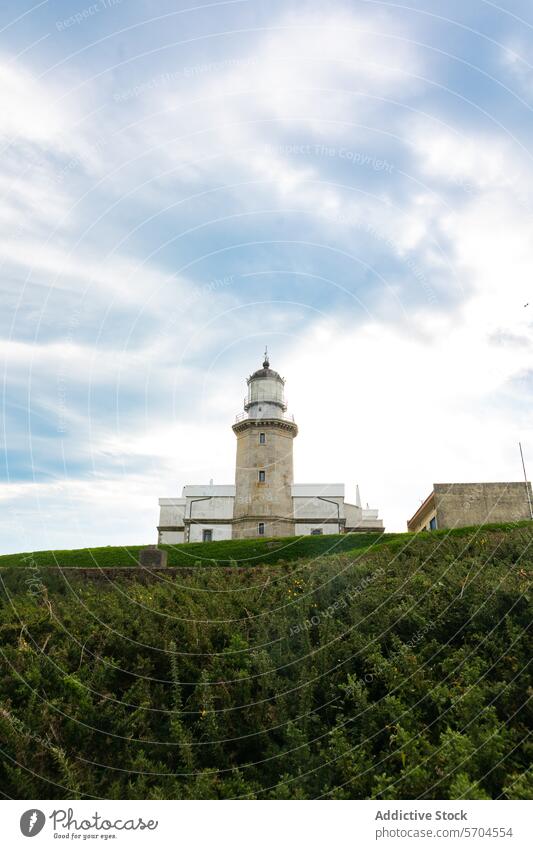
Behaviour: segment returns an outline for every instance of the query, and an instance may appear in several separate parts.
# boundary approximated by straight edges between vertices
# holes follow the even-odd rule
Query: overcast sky
[[[288,401],[301,430],[294,446],[297,482],[346,482],[349,499],[359,482],[363,501],[379,509],[388,530],[401,530],[435,482],[521,479],[519,439],[533,470],[533,322],[533,10],[528,0],[460,0],[322,3],[239,0],[210,4],[133,0],[28,3],[4,0],[0,14],[0,233],[3,378],[0,551],[155,542],[159,497],[180,494],[184,483],[233,483],[235,447],[231,424],[242,406],[246,376],[259,366],[267,343],[273,366],[286,377]]]

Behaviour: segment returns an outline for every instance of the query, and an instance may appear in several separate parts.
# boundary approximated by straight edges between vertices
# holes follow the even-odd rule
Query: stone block
[[[144,568],[164,568],[167,564],[167,552],[159,549],[156,545],[150,545],[140,550],[139,555],[139,565]]]

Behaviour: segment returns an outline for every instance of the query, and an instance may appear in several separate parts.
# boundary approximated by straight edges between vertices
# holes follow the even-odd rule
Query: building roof
[[[278,372],[269,368],[262,368],[257,370],[250,376],[249,380],[257,378],[268,378],[266,377],[276,378],[282,381],[284,380],[281,377]]]
[[[433,488],[430,493],[416,511],[413,515],[407,522],[408,527],[418,519],[419,519],[422,514],[434,505],[432,505],[432,499],[434,500],[435,493]]]
[[[284,379],[280,376],[278,372],[270,368],[270,364],[267,350],[265,350],[265,357],[262,368],[255,371],[248,379],[248,381],[257,378],[275,378],[279,380],[284,383]]]

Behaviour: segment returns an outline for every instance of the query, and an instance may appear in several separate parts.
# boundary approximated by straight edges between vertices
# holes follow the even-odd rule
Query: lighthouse
[[[271,369],[267,350],[265,356],[262,367],[253,373],[247,380],[247,395],[244,401],[244,412],[238,416],[233,428],[237,441],[236,453],[235,490],[233,533],[234,538],[291,536],[295,533],[293,502],[293,442],[299,430],[293,418],[288,416],[284,393],[285,382],[278,372]]]
[[[287,413],[284,378],[271,367],[266,350],[262,366],[247,378],[247,391],[243,407],[232,426],[236,439],[235,479],[233,484],[188,484],[183,486],[181,497],[173,496],[159,499],[160,513],[157,542],[169,545],[184,543],[221,541],[237,538],[290,537],[312,535],[369,532],[382,533],[384,529],[376,508],[362,508],[358,486],[355,487],[355,504],[345,500],[345,486],[341,483],[293,483],[293,442],[299,431],[294,418]]]

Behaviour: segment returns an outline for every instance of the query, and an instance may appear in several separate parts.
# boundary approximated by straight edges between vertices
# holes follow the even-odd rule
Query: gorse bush
[[[528,689],[530,598],[533,535],[530,526],[504,530],[481,530],[414,538],[409,535],[361,552],[326,554],[256,569],[212,568],[158,578],[148,585],[120,578],[91,581],[71,573],[34,568],[30,586],[25,568],[2,568],[0,728],[3,749],[0,786],[5,795],[16,798],[370,798],[528,798],[531,794]]]

